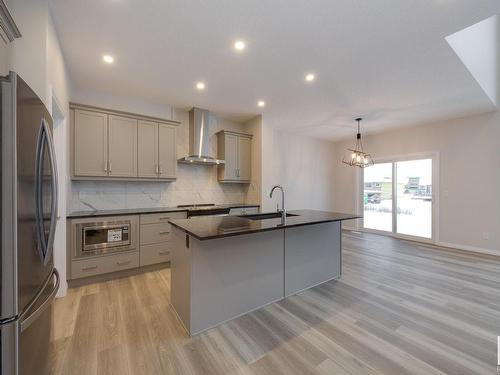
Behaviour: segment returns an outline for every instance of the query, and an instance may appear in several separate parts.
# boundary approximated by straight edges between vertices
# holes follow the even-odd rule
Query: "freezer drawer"
[[[51,345],[50,341],[51,333],[54,298],[59,286],[59,277],[56,270],[45,282],[42,289],[37,294],[35,298],[28,306],[18,319],[0,325],[0,375],[10,375],[14,374],[21,375],[48,375],[52,373],[51,368]],[[54,284],[54,274],[56,279]]]
[[[8,323],[0,324],[0,375],[8,375],[16,373],[17,365],[17,360],[16,360],[18,353],[17,343],[18,339],[18,320],[15,320]]]
[[[53,306],[53,302],[59,286],[59,273],[54,268],[53,272],[45,282],[41,290],[37,295],[35,299],[21,315],[19,319],[18,331],[19,333],[19,356],[18,363],[19,375],[29,375],[33,374],[48,375],[52,373],[51,368],[52,347],[50,341],[52,325]]]
[[[50,304],[25,330],[21,332],[19,343],[19,375],[34,375],[32,374],[48,375],[52,373],[51,368],[51,352],[50,337],[52,324],[53,304],[51,301]]]

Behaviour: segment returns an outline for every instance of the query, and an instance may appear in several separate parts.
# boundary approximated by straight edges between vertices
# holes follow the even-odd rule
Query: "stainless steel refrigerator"
[[[53,262],[53,248],[57,217],[57,174],[52,132],[52,118],[41,100],[27,84],[16,74],[11,72],[8,77],[0,77],[0,101],[1,139],[0,143],[1,171],[1,201],[0,320],[1,375],[22,374],[48,374],[50,358],[50,335],[52,320],[52,303],[59,285],[59,277]]]

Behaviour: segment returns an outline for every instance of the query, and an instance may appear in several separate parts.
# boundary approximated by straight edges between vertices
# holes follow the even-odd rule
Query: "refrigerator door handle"
[[[36,205],[35,214],[36,218],[38,235],[41,248],[41,256],[43,264],[47,264],[52,254],[57,220],[58,198],[58,189],[57,170],[54,147],[50,130],[45,119],[42,119],[37,145],[36,158],[35,182],[36,190]],[[42,193],[43,165],[43,152],[46,144],[47,145],[51,172],[51,212],[50,225],[48,239],[45,241],[44,226]]]
[[[54,268],[53,272],[50,276],[46,281],[33,300],[33,302],[29,305],[25,311],[29,311],[31,308],[37,301],[47,286],[49,282],[53,280],[53,276],[55,276],[55,283],[50,293],[46,298],[29,316],[25,317],[21,313],[20,320],[20,331],[23,332],[28,329],[31,324],[38,319],[38,318],[48,307],[52,302],[59,288],[60,283],[60,279],[58,271]]]
[[[47,143],[49,154],[51,169],[51,194],[52,198],[51,203],[51,215],[50,228],[49,235],[47,243],[47,252],[44,261],[45,266],[53,253],[54,242],[57,222],[58,206],[58,181],[57,166],[55,154],[55,149],[52,136],[50,129],[47,124],[44,118],[43,121],[43,126],[45,130],[45,139]]]
[[[44,235],[43,215],[42,196],[42,176],[43,164],[44,134],[44,128],[42,123],[38,131],[35,163],[35,211],[36,231],[38,239],[39,244],[38,248],[40,257],[43,261],[46,251],[46,245]]]

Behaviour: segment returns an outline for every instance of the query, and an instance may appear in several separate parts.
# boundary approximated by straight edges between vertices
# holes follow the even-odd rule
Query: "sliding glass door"
[[[396,221],[397,233],[413,236],[432,239],[432,159],[423,159],[421,160],[402,161],[396,163],[396,173],[398,182],[396,195],[397,211]]]
[[[364,194],[363,198],[364,208],[364,227],[376,230],[392,232],[393,228],[393,190],[392,186],[393,182],[393,168],[392,163],[380,163],[364,169]]]
[[[433,188],[433,182],[432,159],[426,159],[393,161],[385,163],[377,163],[372,167],[364,169],[363,205],[364,209],[363,227],[372,230],[388,232],[404,236],[418,237],[432,240],[433,210],[432,194]]]

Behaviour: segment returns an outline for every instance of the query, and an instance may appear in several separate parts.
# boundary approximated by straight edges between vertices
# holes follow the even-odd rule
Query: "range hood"
[[[204,165],[215,165],[224,164],[226,161],[216,159],[210,156],[209,127],[209,118],[210,114],[208,110],[193,107],[189,113],[189,156],[177,160],[181,163]]]

